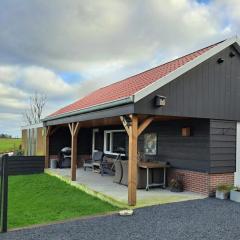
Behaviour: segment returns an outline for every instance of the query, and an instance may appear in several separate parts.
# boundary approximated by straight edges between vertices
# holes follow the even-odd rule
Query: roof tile
[[[123,98],[129,97],[133,95],[140,90],[144,88],[154,82],[164,77],[170,73],[201,55],[210,49],[215,47],[218,43],[212,45],[189,54],[151,69],[135,75],[120,81],[99,89],[95,91],[75,102],[67,106],[62,108],[50,115],[50,116],[54,116],[70,112],[87,108],[97,105],[122,99]]]

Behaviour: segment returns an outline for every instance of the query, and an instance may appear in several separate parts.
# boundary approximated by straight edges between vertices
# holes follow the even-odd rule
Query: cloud
[[[120,0],[73,0],[69,1],[61,0],[22,0],[20,5],[18,0],[2,0],[0,11],[0,109],[0,128],[10,132],[15,132],[17,126],[22,123],[21,114],[28,105],[29,96],[36,91],[47,94],[48,100],[44,114],[46,115],[98,88],[155,66],[163,62],[197,49],[235,34],[240,26],[240,4],[238,0],[168,0],[142,0],[136,1]]]
[[[139,1],[115,0],[111,1],[79,0],[72,1],[56,0],[49,1],[45,0],[22,1],[19,5],[17,0],[4,0],[0,12],[1,31],[0,36],[0,61],[10,64],[17,64],[36,65],[63,71],[83,71],[87,73],[91,72],[95,69],[108,70],[109,66],[125,65],[151,58],[156,52],[165,49],[175,51],[187,46],[194,47],[204,39],[215,38],[219,29],[218,22],[213,18],[207,6],[194,1],[180,0],[158,1],[160,0]]]

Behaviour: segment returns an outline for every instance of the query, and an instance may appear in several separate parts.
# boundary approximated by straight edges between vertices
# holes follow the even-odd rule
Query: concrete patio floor
[[[82,169],[77,169],[77,177],[76,182],[71,183],[81,189],[102,199],[110,202],[114,202],[119,203],[119,205],[127,206],[128,192],[127,186],[121,185],[113,182],[113,176],[106,175],[102,176],[98,173],[93,172],[89,170],[85,171],[81,168]],[[166,203],[177,202],[191,200],[202,199],[207,197],[205,196],[191,192],[173,193],[166,189],[156,188],[151,188],[148,192],[144,189],[137,189],[137,207],[149,206],[154,205]],[[70,169],[49,169],[45,172],[58,177],[69,182],[70,182]]]

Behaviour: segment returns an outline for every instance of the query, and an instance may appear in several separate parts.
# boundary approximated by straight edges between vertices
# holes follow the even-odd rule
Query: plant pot
[[[216,190],[216,198],[219,199],[224,200],[229,198],[229,192]]]
[[[240,191],[232,190],[231,190],[230,194],[230,198],[231,200],[236,202],[240,202]]]
[[[181,188],[171,187],[170,190],[172,192],[183,192],[183,188],[179,187]]]

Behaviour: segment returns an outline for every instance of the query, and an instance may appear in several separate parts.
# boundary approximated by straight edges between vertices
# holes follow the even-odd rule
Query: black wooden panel
[[[50,137],[49,144],[49,151],[50,155],[58,155],[60,151],[63,147],[71,147],[71,136],[70,131],[67,125],[63,127],[59,127]]]
[[[240,110],[239,106],[240,98],[240,56],[236,51],[236,56],[232,58],[229,57],[229,51],[235,51],[233,47],[229,47],[194,68],[171,82],[150,94],[135,104],[135,113],[144,114],[176,116],[217,119],[234,120],[240,120]],[[153,99],[157,95],[161,95],[166,96],[166,106],[162,107],[155,107]],[[216,60],[220,57],[224,58],[225,60],[222,64],[218,64]],[[225,128],[229,128],[228,124],[226,124]]]
[[[43,156],[10,156],[6,159],[8,159],[8,174],[11,175],[23,175],[28,174],[43,173],[44,171],[44,165],[45,157]]]
[[[211,120],[210,120],[210,157],[211,161],[210,166],[210,172],[219,173],[229,172],[233,172],[235,171],[236,159],[236,122],[234,121]]]
[[[208,172],[210,163],[209,148],[209,120],[197,119],[187,119],[183,120],[179,120],[159,122],[155,122],[150,125],[139,137],[139,147],[137,151],[144,152],[144,133],[157,132],[157,155],[154,156],[150,155],[145,155],[144,157],[146,160],[163,161],[169,162],[173,167],[197,171]],[[190,127],[192,132],[190,137],[181,137],[181,131],[182,127]]]
[[[92,150],[92,129],[82,128],[79,131],[78,136],[77,151],[79,155],[82,154],[91,154]]]

